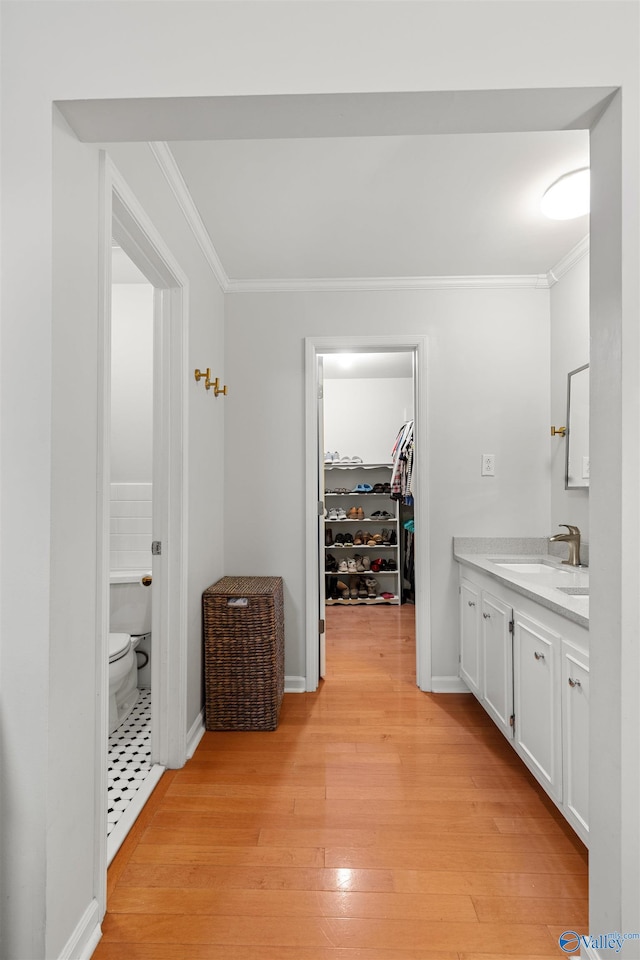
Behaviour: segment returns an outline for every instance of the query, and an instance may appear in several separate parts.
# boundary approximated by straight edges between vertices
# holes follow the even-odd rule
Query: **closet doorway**
[[[308,526],[307,595],[308,599],[307,690],[315,689],[321,676],[331,675],[331,664],[326,664],[326,609],[336,607],[330,619],[335,625],[342,609],[346,620],[356,607],[368,619],[376,616],[376,610],[395,608],[405,621],[415,621],[416,643],[416,683],[424,690],[430,689],[430,656],[428,626],[428,578],[426,572],[428,553],[420,539],[426,516],[426,485],[420,485],[420,476],[426,476],[426,450],[419,445],[426,427],[425,380],[426,344],[423,338],[370,338],[366,340],[338,338],[331,341],[307,340],[308,513],[315,521]]]

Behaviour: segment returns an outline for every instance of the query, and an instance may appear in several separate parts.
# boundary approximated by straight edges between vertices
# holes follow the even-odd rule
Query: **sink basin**
[[[567,569],[560,568],[549,564],[530,562],[496,562],[496,566],[518,573],[527,574],[542,574],[549,575],[558,573],[565,574],[571,572]]]

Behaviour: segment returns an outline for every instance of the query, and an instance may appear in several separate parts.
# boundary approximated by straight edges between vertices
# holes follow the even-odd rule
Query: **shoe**
[[[333,536],[331,528],[325,526],[325,546],[332,546],[334,541],[333,540]]]
[[[344,545],[347,546],[352,546],[354,545],[353,536],[351,533],[345,533],[344,536]]]
[[[362,545],[363,543],[363,533],[360,529],[355,533],[354,537],[354,541],[353,539],[354,546]]]
[[[347,513],[347,519],[354,520],[359,519],[358,514],[358,508],[354,506],[349,509]]]
[[[349,599],[349,588],[345,582],[338,580],[337,587],[338,591],[342,593],[341,594],[343,599]]]
[[[385,546],[390,544],[390,531],[385,528],[383,528],[381,532],[382,542]]]
[[[369,595],[367,586],[364,580],[360,579],[358,582],[358,598],[362,599],[366,599]]]
[[[358,580],[354,581],[353,578],[350,582],[350,589],[349,591],[351,599],[358,599]]]
[[[364,572],[365,568],[364,569],[363,558],[361,555],[355,554],[354,559],[356,566],[356,571],[360,573]]]
[[[389,559],[386,561],[387,565],[387,570],[392,571],[396,571],[397,569],[397,565],[395,560],[393,559]]]
[[[326,571],[331,572],[336,572],[338,568],[338,563],[336,559],[331,554],[327,554],[325,558],[325,567]]]
[[[344,546],[344,534],[340,533],[335,536],[334,545],[335,546]]]
[[[373,535],[369,532],[365,532],[363,535],[363,542],[368,546],[376,546],[376,542],[373,538]]]
[[[371,519],[384,520],[393,519],[392,515],[386,511],[376,511],[371,515]]]
[[[372,485],[365,483],[359,483],[352,489],[351,493],[367,493],[372,492]]]
[[[391,494],[391,486],[389,482],[387,482],[383,484],[383,492],[387,494]]]
[[[339,563],[337,572],[342,573],[346,573],[348,572],[348,568],[347,561],[344,559]]]
[[[358,506],[356,509],[356,515],[357,513],[356,519],[361,520],[365,519],[364,518],[364,511],[362,507]]]
[[[376,597],[377,593],[378,583],[376,579],[372,578],[367,578],[365,583],[367,590],[367,597],[372,599]]]
[[[325,520],[329,521],[333,521],[337,520],[337,512],[336,508],[329,508],[326,513]]]
[[[356,562],[354,558],[350,558],[346,560],[347,564],[347,572],[355,574],[357,571]]]
[[[373,487],[373,492],[377,494],[380,494],[384,493],[384,484],[382,483],[376,483]]]
[[[383,599],[388,600],[394,599],[394,594],[389,592],[384,592],[380,595]]]
[[[396,531],[392,529],[389,532],[389,541],[390,545],[395,545],[397,544],[397,540]]]
[[[366,572],[370,570],[371,566],[371,562],[369,558],[363,556],[362,559],[362,563],[364,572]]]
[[[338,521],[339,521],[347,519],[347,515],[343,508],[336,508],[336,517],[331,519],[334,519]]]

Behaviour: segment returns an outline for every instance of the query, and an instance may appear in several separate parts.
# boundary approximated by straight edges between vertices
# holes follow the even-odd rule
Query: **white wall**
[[[304,397],[303,337],[386,335],[390,329],[403,336],[418,333],[428,335],[428,439],[431,468],[418,495],[428,498],[429,545],[432,565],[431,618],[433,637],[433,674],[444,677],[457,676],[456,571],[452,558],[452,536],[545,536],[548,532],[550,505],[548,431],[549,403],[549,325],[548,290],[455,290],[390,293],[233,295],[227,297],[226,364],[231,391],[227,410],[226,455],[227,510],[230,520],[224,536],[228,570],[284,576],[287,598],[286,674],[304,676],[304,520]],[[480,477],[481,453],[496,454],[496,477]]]
[[[372,379],[362,378],[350,378],[324,379],[324,451],[339,452],[342,456],[357,456],[366,463],[390,463],[392,450],[399,429],[406,420],[413,419],[413,379],[383,377]]]
[[[463,7],[448,2],[327,4],[165,3],[6,3],[2,5],[2,339],[1,412],[2,498],[1,702],[3,747],[1,864],[3,895],[0,925],[4,957],[57,957],[96,892],[93,858],[92,664],[85,638],[95,629],[95,426],[97,161],[95,148],[69,141],[59,154],[67,177],[56,177],[56,203],[69,202],[52,241],[52,100],[351,91],[488,90],[621,85],[624,96],[600,121],[592,164],[606,174],[596,180],[597,217],[592,217],[592,283],[598,306],[593,312],[598,336],[592,344],[592,385],[606,398],[607,376],[619,379],[592,437],[591,545],[601,556],[592,566],[592,645],[608,653],[593,659],[594,722],[598,732],[601,784],[594,780],[591,930],[640,928],[637,822],[639,750],[636,679],[640,664],[635,635],[638,620],[637,485],[638,387],[638,13],[637,4],[609,2],[554,2],[552,31],[539,3],[477,2]],[[242,355],[229,350],[235,368],[228,399],[215,406],[203,390],[189,394],[190,464],[189,709],[200,686],[199,591],[221,568],[222,489],[220,475],[223,405],[236,429],[246,420],[230,407],[236,382],[243,384]],[[259,569],[281,564],[289,580],[288,611],[294,646],[301,623],[291,597],[301,595],[302,545],[291,536],[285,557],[282,532],[297,531],[302,485],[301,467],[288,460],[276,487],[271,470],[262,484],[261,465],[274,455],[272,444],[261,436],[253,454],[239,457],[239,482],[261,533],[232,544],[231,560],[251,558]],[[149,165],[145,149],[118,150],[127,176],[193,282],[190,367],[222,364],[221,302],[171,195]],[[237,396],[238,407],[271,430],[281,429],[282,447],[301,451],[300,416],[283,401],[292,394],[302,407],[300,318],[274,299],[268,312],[283,348],[283,383],[268,381],[266,369],[256,369],[259,396]],[[511,472],[508,434],[479,434],[498,456],[498,483],[483,488],[476,475],[478,449],[456,450],[454,422],[450,434],[433,441],[472,503],[476,492],[491,508],[456,517],[465,532],[495,532],[499,511],[498,491]],[[60,540],[72,497],[84,518],[69,550]],[[254,297],[242,307],[263,344],[269,343],[267,325],[259,326]],[[451,512],[461,492],[434,485],[434,494]],[[67,241],[73,265],[67,263],[68,290],[60,287]],[[439,557],[452,532],[433,531]],[[303,326],[326,332],[310,301],[312,315]],[[52,300],[52,249],[56,259],[55,317]],[[82,361],[80,372],[64,364],[71,352]],[[75,698],[64,665],[73,658]],[[67,598],[83,598],[70,621]],[[422,331],[426,318],[414,309],[414,320]],[[237,517],[227,512],[231,533]]]
[[[127,283],[112,285],[112,310],[111,314],[112,336],[111,417],[111,481],[115,483],[150,483],[152,479],[153,415],[153,288],[150,284]]]
[[[589,338],[589,256],[584,256],[552,286],[550,293],[551,327],[551,424],[558,426],[565,425],[567,408],[567,376],[570,371],[589,362],[590,351]],[[559,524],[578,525],[585,540],[589,540],[589,496],[588,489],[565,490],[565,470],[566,438],[550,437],[552,487],[551,491],[551,516],[550,533],[556,531]]]

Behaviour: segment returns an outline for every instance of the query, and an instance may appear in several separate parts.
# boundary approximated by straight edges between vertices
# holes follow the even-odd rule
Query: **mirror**
[[[589,488],[589,364],[586,364],[568,373],[566,462],[565,489]]]

